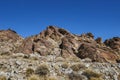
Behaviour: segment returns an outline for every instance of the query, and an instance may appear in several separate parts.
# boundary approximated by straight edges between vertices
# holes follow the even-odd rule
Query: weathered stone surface
[[[16,32],[10,29],[8,30],[0,30],[0,78],[3,74],[8,80],[27,80],[26,71],[31,68],[33,72],[39,65],[40,64],[47,64],[50,71],[50,73],[46,75],[48,79],[50,76],[54,76],[59,80],[80,80],[78,79],[85,80],[89,80],[87,76],[88,75],[82,75],[83,72],[87,69],[93,70],[91,71],[93,72],[97,72],[103,74],[102,79],[105,80],[119,80],[120,70],[120,39],[119,37],[115,37],[107,40],[103,43],[101,38],[94,39],[94,35],[92,33],[88,33],[80,35],[71,34],[71,33],[61,28],[59,28],[54,26],[50,26],[45,30],[43,31],[39,34],[25,38],[26,39],[21,38]],[[72,68],[71,69],[71,65],[75,65],[73,67],[78,67],[78,70],[76,71]],[[67,65],[66,69],[62,67],[63,64]],[[83,68],[79,70],[79,67],[83,67]],[[79,66],[77,65],[80,64]]]
[[[97,48],[97,46],[96,45],[92,45],[89,43],[84,43],[79,47],[78,52],[76,55],[81,58],[84,59],[85,58],[89,58],[94,62],[116,62],[116,61],[119,57],[118,58],[117,54],[114,53],[114,50],[113,52],[110,50],[106,48],[106,50],[105,50],[101,48]]]
[[[118,52],[119,52],[120,55],[120,38],[118,37],[114,37],[111,39],[109,39],[104,42],[105,44],[114,50]]]
[[[19,44],[20,46],[22,41],[23,41],[23,38],[19,36],[16,32],[10,29],[6,30],[0,30],[0,54],[5,55],[3,54],[14,52],[15,51],[18,46],[19,48]]]

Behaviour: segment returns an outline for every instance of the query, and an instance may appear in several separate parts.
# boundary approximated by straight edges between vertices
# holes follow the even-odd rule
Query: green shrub
[[[41,64],[40,67],[39,65],[35,71],[35,75],[36,74],[40,76],[44,76],[48,74],[49,72],[48,66],[45,64]]]

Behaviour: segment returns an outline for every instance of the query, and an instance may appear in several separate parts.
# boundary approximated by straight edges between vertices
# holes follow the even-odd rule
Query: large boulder
[[[82,59],[89,58],[94,62],[110,62],[115,63],[118,58],[119,58],[115,52],[110,49],[106,48],[108,47],[101,48],[103,47],[99,48],[101,47],[97,47],[97,45],[93,45],[89,43],[85,43],[81,44],[81,45],[78,50],[78,53],[76,55],[80,58]]]

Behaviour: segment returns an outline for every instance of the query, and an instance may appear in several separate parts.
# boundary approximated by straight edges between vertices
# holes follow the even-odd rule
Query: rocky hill
[[[19,36],[15,31],[10,29],[6,30],[0,30],[0,80],[120,80],[120,37],[114,37],[110,39],[106,39],[104,43],[101,38],[94,39],[94,35],[91,33],[89,33],[78,35],[73,34],[64,29],[53,26],[48,26],[47,29],[36,35],[25,38],[25,39]]]

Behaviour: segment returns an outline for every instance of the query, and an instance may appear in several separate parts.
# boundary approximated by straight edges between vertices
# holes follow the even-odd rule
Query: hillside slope
[[[120,38],[118,37],[114,37],[110,39],[105,40],[105,42],[102,42],[102,38],[100,38],[94,39],[94,35],[91,33],[89,33],[78,35],[73,34],[68,31],[64,29],[53,26],[50,26],[45,30],[36,35],[31,36],[26,38],[25,39],[20,36],[14,31],[10,29],[6,30],[0,30],[0,80],[3,78],[6,80],[34,80],[32,79],[30,78],[36,78],[35,80],[120,80]]]

